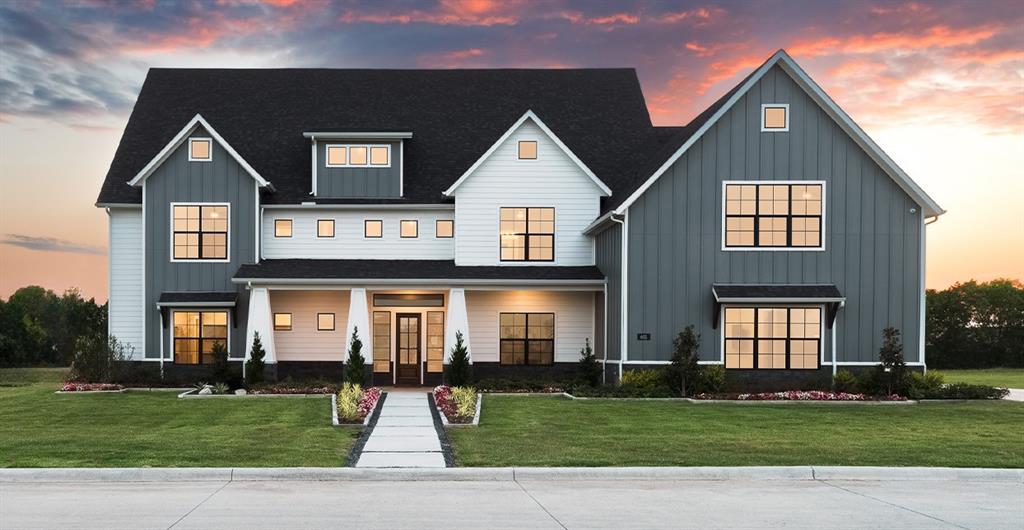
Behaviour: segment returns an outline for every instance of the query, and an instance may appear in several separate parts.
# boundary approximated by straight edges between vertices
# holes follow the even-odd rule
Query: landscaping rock
[[[198,391],[198,395],[211,395],[213,394],[213,390],[211,387],[207,386]]]
[[[244,389],[236,389],[234,393],[236,394],[234,395],[246,395],[247,393],[248,392]]]

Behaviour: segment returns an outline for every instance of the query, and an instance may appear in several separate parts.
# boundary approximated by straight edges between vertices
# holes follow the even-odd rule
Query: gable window
[[[275,237],[284,238],[288,238],[292,237],[292,219],[276,219],[274,223],[274,233]]]
[[[364,238],[382,238],[382,220],[364,220]]]
[[[500,261],[553,261],[555,208],[500,208]]]
[[[400,223],[400,237],[405,238],[414,238],[418,237],[418,221],[414,220],[402,220]]]
[[[335,331],[335,313],[317,313],[317,331]]]
[[[189,161],[212,161],[212,140],[209,138],[189,138]]]
[[[548,365],[553,364],[554,320],[554,313],[500,313],[500,364],[507,365],[525,364],[532,365]]]
[[[326,148],[326,167],[343,166],[347,165],[347,147],[338,145],[328,145]]]
[[[521,160],[536,160],[538,156],[538,148],[537,141],[533,140],[522,140],[518,142],[518,158]]]
[[[725,307],[724,312],[724,358],[726,369],[818,369],[821,346],[821,308],[817,307]]]
[[[454,220],[437,220],[435,228],[435,234],[437,238],[452,238],[454,234]]]
[[[332,219],[322,219],[317,221],[317,237],[322,238],[331,238],[335,237],[335,221]]]
[[[326,167],[389,167],[391,163],[391,146],[386,144],[371,144],[361,145],[339,144],[326,145]]]
[[[824,184],[726,183],[724,193],[724,238],[723,245],[725,249],[760,248],[794,248],[823,249],[823,226]]]
[[[173,316],[173,342],[174,362],[178,364],[211,364],[214,360],[212,354],[213,348],[217,343],[227,347],[228,327],[228,313],[224,311],[174,311]]]
[[[789,129],[789,104],[762,104],[761,127],[761,132],[787,132]]]
[[[274,331],[292,331],[292,313],[274,313]]]
[[[173,250],[172,255],[174,260],[227,260],[228,232],[228,205],[210,205],[188,204],[186,205],[172,205],[173,226],[172,243]]]

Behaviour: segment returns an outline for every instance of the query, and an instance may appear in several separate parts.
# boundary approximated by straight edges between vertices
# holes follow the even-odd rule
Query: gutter
[[[620,336],[618,371],[619,383],[623,375],[623,364],[625,360],[625,355],[627,339],[627,308],[628,302],[627,291],[628,243],[628,235],[625,218],[625,215],[620,215],[609,212],[607,215],[610,220],[621,225],[622,233],[620,244],[621,249],[620,266],[621,281],[620,290],[620,305],[619,316]],[[607,347],[604,352],[607,359]]]

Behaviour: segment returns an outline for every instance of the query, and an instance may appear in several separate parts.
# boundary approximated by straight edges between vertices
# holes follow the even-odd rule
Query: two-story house
[[[612,382],[625,370],[668,363],[676,333],[693,324],[701,335],[701,363],[722,364],[735,380],[758,382],[828,378],[838,367],[876,364],[883,327],[902,330],[909,364],[924,367],[924,225],[944,212],[781,50],[685,127],[653,127],[636,74],[632,69],[507,70],[153,69],[148,74],[97,201],[110,217],[110,333],[133,347],[137,361],[159,363],[164,371],[201,369],[215,343],[225,343],[234,361],[245,359],[258,332],[271,370],[279,377],[340,375],[352,332],[358,329],[375,383],[419,385],[438,383],[457,332],[465,337],[477,377],[550,377],[570,373],[587,341],[594,347]]]

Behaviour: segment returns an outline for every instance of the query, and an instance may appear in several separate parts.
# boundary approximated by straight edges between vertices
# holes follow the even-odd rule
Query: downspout
[[[242,369],[242,378],[244,382],[246,379],[246,368],[247,362],[249,358],[249,340],[248,333],[246,332],[243,346],[245,352],[243,356]],[[246,283],[246,288],[250,293],[250,301],[251,303],[252,281]],[[247,329],[249,326],[249,316],[247,316],[246,325]]]
[[[838,324],[838,317],[833,322],[831,328],[831,346],[832,376],[834,380],[837,373],[838,361],[836,354],[837,349],[836,344],[836,327]],[[839,305],[839,310],[845,306],[845,301],[841,301]]]
[[[160,373],[160,379],[163,380],[164,376],[164,344],[165,340],[163,335],[163,331],[165,328],[164,316],[164,312],[162,309],[159,311],[160,315],[160,328],[159,353],[160,359],[159,363]]]
[[[627,295],[628,243],[628,234],[624,215],[617,216],[614,212],[610,217],[612,221],[621,225],[622,234],[620,240],[621,253],[620,262],[620,305],[619,324],[620,330],[619,335],[620,349],[618,367],[618,379],[620,382],[623,374],[623,364],[626,354],[626,333]],[[607,347],[605,354],[607,357]]]
[[[939,216],[935,215],[930,218],[922,217],[920,249],[921,266],[920,267],[920,289],[921,293],[919,325],[919,361],[922,365],[923,373],[927,374],[927,365],[925,355],[926,325],[926,284],[925,280],[926,272],[926,232],[925,228],[938,220]]]

